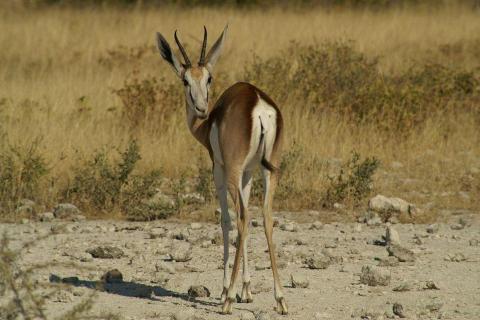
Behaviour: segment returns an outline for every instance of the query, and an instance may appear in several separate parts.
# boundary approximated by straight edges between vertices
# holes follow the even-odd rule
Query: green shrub
[[[0,151],[0,213],[5,214],[12,213],[19,200],[25,198],[36,200],[40,199],[41,193],[41,185],[49,171],[47,163],[44,157],[39,150],[40,140],[37,139],[32,142],[24,145],[12,145],[4,146]]]
[[[480,96],[480,78],[477,72],[469,72],[440,65],[427,64],[413,67],[399,75],[385,75],[380,71],[377,58],[369,58],[355,49],[353,42],[329,42],[321,44],[305,46],[293,43],[288,49],[276,56],[266,59],[261,59],[255,56],[252,63],[248,64],[244,72],[245,78],[271,94],[274,100],[282,102],[282,110],[289,112],[308,111],[319,117],[328,112],[338,115],[355,125],[374,124],[386,134],[397,136],[405,136],[422,127],[428,118],[453,110],[471,112],[475,117],[480,118],[480,107],[478,103]]]
[[[140,174],[132,174],[140,158],[139,147],[134,139],[121,154],[119,162],[110,159],[107,151],[97,152],[92,159],[83,163],[78,167],[74,169],[75,174],[72,182],[63,192],[64,198],[75,203],[88,210],[99,210],[107,212],[119,210],[128,218],[134,220],[149,220],[157,218],[164,218],[174,212],[174,208],[167,208],[160,204],[147,201],[156,193],[160,183],[161,172],[156,170]]]
[[[353,206],[357,205],[369,195],[372,189],[372,179],[375,172],[378,168],[380,164],[379,160],[374,157],[361,160],[360,156],[357,152],[353,152],[351,159],[341,165],[340,172],[336,175],[328,177],[329,183],[322,200],[322,206],[331,208],[336,203],[340,203],[347,202]]]

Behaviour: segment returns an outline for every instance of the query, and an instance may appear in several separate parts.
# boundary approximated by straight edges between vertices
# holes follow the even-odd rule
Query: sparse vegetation
[[[141,159],[137,143],[134,139],[121,154],[119,161],[115,162],[109,159],[107,151],[97,152],[91,160],[87,160],[74,170],[73,180],[63,192],[63,197],[67,200],[78,204],[90,211],[109,212],[120,210],[126,217],[136,220],[148,220],[160,217],[165,217],[174,212],[173,208],[167,208],[157,203],[153,203],[148,201],[155,193],[160,184],[160,170],[155,170],[141,174],[133,174],[137,162]]]
[[[10,216],[20,200],[24,198],[33,199],[41,199],[42,195],[42,188],[44,185],[42,180],[48,174],[49,170],[45,157],[39,149],[40,141],[41,140],[37,139],[24,145],[9,145],[0,150],[0,215]]]
[[[186,125],[182,85],[154,49],[154,31],[159,30],[169,39],[177,28],[193,61],[198,53],[202,25],[208,20],[209,35],[219,33],[228,15],[231,22],[226,49],[214,73],[212,100],[235,81],[251,81],[273,97],[285,115],[286,139],[276,206],[287,209],[319,208],[322,204],[342,201],[356,205],[365,205],[363,184],[350,181],[350,168],[338,177],[337,163],[348,163],[353,149],[364,157],[381,161],[382,169],[372,176],[372,183],[383,192],[406,197],[420,206],[427,201],[435,207],[478,208],[480,196],[475,178],[478,174],[480,105],[480,23],[476,12],[457,4],[434,10],[399,8],[359,11],[355,9],[323,10],[321,5],[313,9],[288,11],[271,8],[261,17],[252,9],[242,11],[215,7],[189,9],[164,6],[147,10],[77,10],[64,1],[64,5],[38,10],[10,10],[0,7],[0,28],[11,31],[0,35],[0,210],[3,218],[14,211],[20,198],[29,198],[48,208],[62,200],[73,202],[89,215],[112,214],[133,219],[149,220],[200,207],[187,205],[180,195],[197,191],[208,203],[215,200],[209,160],[201,146],[191,137]],[[263,193],[257,176],[251,199],[259,203]],[[148,201],[160,190],[173,200],[159,203]],[[78,27],[92,31],[78,34]],[[35,147],[29,147],[28,141],[35,141]],[[38,24],[46,27],[39,32]],[[342,179],[327,179],[332,175]]]
[[[351,158],[346,162],[342,164],[337,175],[329,176],[328,178],[329,182],[322,201],[322,206],[332,208],[335,203],[346,203],[350,205],[357,205],[366,199],[370,194],[372,190],[373,176],[380,164],[379,160],[374,157],[362,159],[358,153],[353,152]]]

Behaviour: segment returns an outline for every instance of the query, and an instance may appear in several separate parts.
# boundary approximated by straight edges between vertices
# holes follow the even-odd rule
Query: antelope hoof
[[[282,297],[277,300],[277,305],[276,310],[279,314],[283,315],[287,315],[288,313],[288,309],[284,298]]]
[[[222,292],[221,297],[220,299],[223,304],[225,302],[227,297],[228,289],[224,287]]]
[[[252,303],[253,301],[252,292],[251,294],[250,286],[250,282],[245,282],[243,283],[242,294],[239,302],[244,303]]]
[[[223,304],[222,309],[222,314],[231,314],[232,312],[232,305],[234,301],[232,298],[227,297]]]

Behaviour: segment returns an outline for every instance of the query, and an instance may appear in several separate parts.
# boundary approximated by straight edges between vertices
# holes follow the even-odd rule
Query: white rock
[[[203,227],[201,223],[192,222],[190,225],[190,228],[193,230],[198,230],[203,228],[201,227]]]
[[[392,226],[388,226],[386,229],[386,240],[387,244],[400,244],[400,238],[398,233]]]
[[[413,214],[415,211],[415,206],[402,199],[398,198],[389,198],[382,195],[378,195],[369,200],[369,208],[374,211],[379,212],[393,212],[408,213]]]

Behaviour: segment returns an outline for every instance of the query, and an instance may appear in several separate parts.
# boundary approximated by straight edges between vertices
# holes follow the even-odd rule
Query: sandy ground
[[[0,232],[7,231],[11,238],[13,247],[53,230],[58,232],[27,251],[21,266],[45,262],[74,262],[82,268],[54,266],[36,275],[39,281],[48,282],[60,277],[75,277],[73,286],[64,290],[47,303],[48,314],[56,314],[73,306],[93,291],[97,292],[93,312],[113,312],[125,319],[374,319],[400,318],[392,312],[394,304],[401,303],[406,319],[480,319],[480,222],[477,215],[452,216],[449,220],[438,224],[438,229],[428,233],[426,225],[398,224],[392,226],[400,235],[401,245],[414,253],[415,262],[397,262],[397,258],[390,258],[382,239],[386,225],[369,226],[357,223],[311,224],[316,218],[306,223],[292,214],[282,214],[278,219],[280,226],[275,228],[274,239],[279,257],[280,273],[289,312],[287,316],[278,316],[274,310],[273,284],[262,226],[250,227],[249,245],[250,259],[249,263],[252,279],[253,303],[245,304],[235,303],[232,315],[221,315],[219,297],[222,290],[222,260],[223,252],[219,225],[158,221],[146,223],[134,223],[118,221],[53,222],[18,224],[0,224]],[[363,266],[383,264],[386,260],[392,265],[380,268],[392,275],[389,284],[382,286],[370,286],[359,282]],[[99,246],[112,246],[123,250],[123,257],[110,259],[94,258],[86,251]],[[123,275],[123,282],[107,284],[104,292],[94,288],[104,273],[117,268]],[[328,257],[332,263],[325,269],[309,269],[304,260],[311,257]],[[191,285],[205,285],[211,293],[210,297],[188,297],[187,292]],[[290,276],[309,283],[307,288],[292,288]],[[171,256],[187,255],[191,249],[191,260],[184,262],[171,261]],[[459,218],[463,219],[465,226],[456,227]],[[232,262],[235,250],[231,244],[230,249]],[[241,276],[236,286],[241,291]]]

